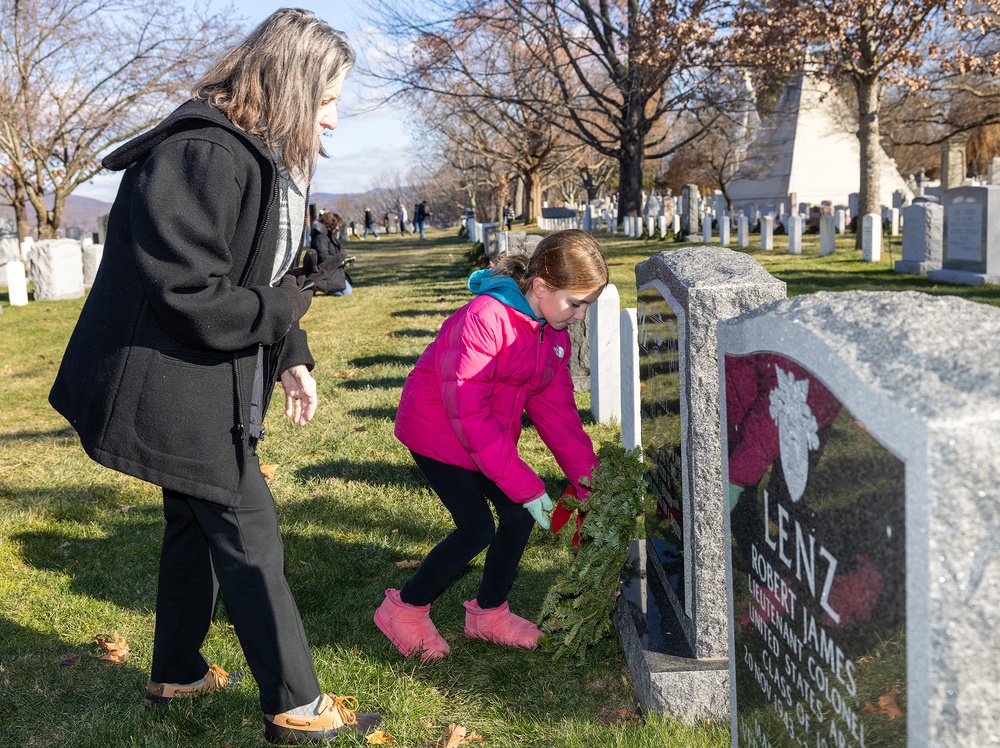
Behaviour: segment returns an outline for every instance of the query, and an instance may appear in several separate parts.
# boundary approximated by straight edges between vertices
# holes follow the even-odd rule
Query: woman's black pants
[[[212,620],[217,594],[219,590],[253,676],[258,684],[263,713],[276,714],[314,701],[321,692],[299,613],[283,573],[284,554],[274,500],[254,458],[249,458],[245,491],[239,508],[226,507],[164,488],[164,513],[166,521],[160,563],[151,680],[160,683],[189,683],[204,677],[209,665],[199,652]]]
[[[401,591],[402,602],[413,605],[427,605],[485,548],[489,548],[485,557],[483,575],[477,598],[480,609],[498,607],[505,602],[534,524],[532,516],[521,505],[510,500],[499,487],[480,472],[450,465],[413,453],[417,465],[451,514],[457,527],[429,553],[413,576]],[[498,523],[495,527],[491,504],[496,511]]]

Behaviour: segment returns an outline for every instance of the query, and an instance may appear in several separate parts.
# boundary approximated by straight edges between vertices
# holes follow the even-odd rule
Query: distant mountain
[[[66,199],[61,227],[65,236],[67,230],[71,228],[80,228],[82,236],[86,237],[97,231],[98,217],[109,212],[111,207],[111,203],[81,196],[71,195]],[[336,194],[328,193],[312,193],[309,198],[320,208],[332,209],[334,202],[338,199],[351,196],[345,193]],[[13,208],[6,206],[0,206],[0,216],[9,218],[13,220],[14,216]],[[35,228],[35,219],[34,210],[29,206],[28,211],[30,227]],[[51,197],[46,202],[51,208]]]
[[[67,228],[79,228],[83,236],[88,236],[97,231],[98,217],[109,212],[111,207],[111,203],[89,198],[70,195],[65,202],[61,225],[65,235]],[[0,209],[0,215],[13,220],[14,216],[13,208],[3,205]],[[34,211],[29,205],[28,212],[28,222],[33,229],[36,224]],[[51,197],[47,201],[47,205],[51,207]]]

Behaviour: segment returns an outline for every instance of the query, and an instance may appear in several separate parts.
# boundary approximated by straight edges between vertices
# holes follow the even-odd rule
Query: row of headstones
[[[0,285],[7,285],[10,306],[22,306],[28,303],[27,284],[29,280],[33,283],[33,296],[35,301],[47,301],[80,298],[92,285],[103,254],[103,245],[93,243],[92,239],[59,239],[25,242],[23,246],[18,245],[15,235],[0,236],[0,270],[2,274]]]
[[[911,206],[903,209],[902,260],[895,262],[895,272],[926,276],[931,280],[976,285],[987,283],[1000,283],[1000,186],[996,185],[958,187],[946,190],[941,194],[941,203],[917,198]]]
[[[680,463],[677,524],[682,528],[684,585],[679,608],[693,654],[691,664],[647,649],[661,620],[645,608],[663,596],[663,574],[652,569],[641,578],[642,594],[622,596],[616,618],[636,692],[643,707],[697,722],[729,717],[735,746],[989,745],[1000,732],[1000,695],[994,681],[1000,666],[1000,476],[1000,309],[952,297],[886,292],[824,293],[785,299],[786,288],[747,254],[714,247],[690,247],[662,253],[636,266],[638,309],[620,310],[617,289],[609,286],[590,312],[591,402],[598,421],[621,420],[624,446],[641,446],[650,477]],[[633,543],[632,562],[656,557],[653,538]],[[892,345],[886,345],[885,320],[893,320]],[[662,426],[668,415],[680,426],[675,432]]]

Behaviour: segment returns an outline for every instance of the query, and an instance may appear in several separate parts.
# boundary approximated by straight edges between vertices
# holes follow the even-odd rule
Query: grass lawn
[[[305,428],[292,427],[273,407],[260,462],[277,466],[271,482],[284,532],[287,576],[301,611],[324,689],[358,696],[362,709],[385,713],[385,729],[402,746],[438,746],[449,723],[462,724],[485,738],[486,746],[651,747],[730,745],[728,724],[688,726],[667,719],[638,717],[620,646],[611,638],[592,650],[585,667],[541,653],[511,651],[464,638],[462,601],[476,594],[482,556],[434,603],[433,616],[452,648],[452,656],[427,666],[401,658],[370,620],[387,586],[401,587],[412,572],[398,569],[395,562],[421,558],[449,530],[449,518],[391,431],[403,379],[447,315],[467,300],[463,254],[469,248],[451,232],[431,232],[427,243],[392,237],[350,244],[356,292],[347,298],[318,297],[304,321],[316,361],[322,404],[315,420]],[[157,565],[162,523],[159,489],[97,466],[84,455],[71,429],[48,405],[45,398],[83,300],[33,303],[15,309],[0,291],[0,378],[3,384],[0,402],[0,746],[250,746],[263,744],[256,686],[249,675],[227,692],[149,712],[141,704],[151,656]],[[1000,288],[943,286],[892,273],[887,246],[881,263],[862,263],[853,248],[819,259],[817,237],[806,237],[804,255],[751,252],[768,271],[788,283],[790,295],[825,290],[923,290],[1000,305]],[[565,543],[535,532],[511,594],[512,608],[534,618],[549,587],[569,560]],[[629,240],[602,236],[624,306],[635,306],[634,264],[677,244]],[[229,671],[246,667],[222,603],[203,652]],[[556,496],[565,484],[552,458],[530,428],[521,440],[525,453]],[[118,632],[132,647],[126,664],[101,662],[94,638]],[[618,429],[593,423],[586,393],[577,401],[595,443],[618,440]],[[82,656],[75,668],[59,664],[74,653]],[[348,735],[335,744],[362,744]]]

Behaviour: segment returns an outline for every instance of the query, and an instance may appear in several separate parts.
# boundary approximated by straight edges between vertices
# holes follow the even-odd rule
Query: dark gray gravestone
[[[499,240],[499,229],[494,223],[486,223],[481,225],[482,237],[482,241],[486,256],[490,259],[496,258],[500,251]]]
[[[690,241],[692,237],[696,236],[699,229],[699,208],[700,194],[698,186],[693,184],[683,185],[681,201],[682,205],[681,210],[681,230],[685,237]]]
[[[942,255],[943,207],[938,204],[921,199],[902,210],[903,221],[902,242],[902,259],[895,262],[894,272],[918,275],[926,275],[928,271],[941,269]]]
[[[729,568],[733,746],[986,746],[1000,736],[1000,625],[1000,361],[995,342],[1000,336],[1000,310],[954,298],[911,293],[819,293],[772,303],[719,325],[719,366],[726,394],[722,417],[730,502]]]

